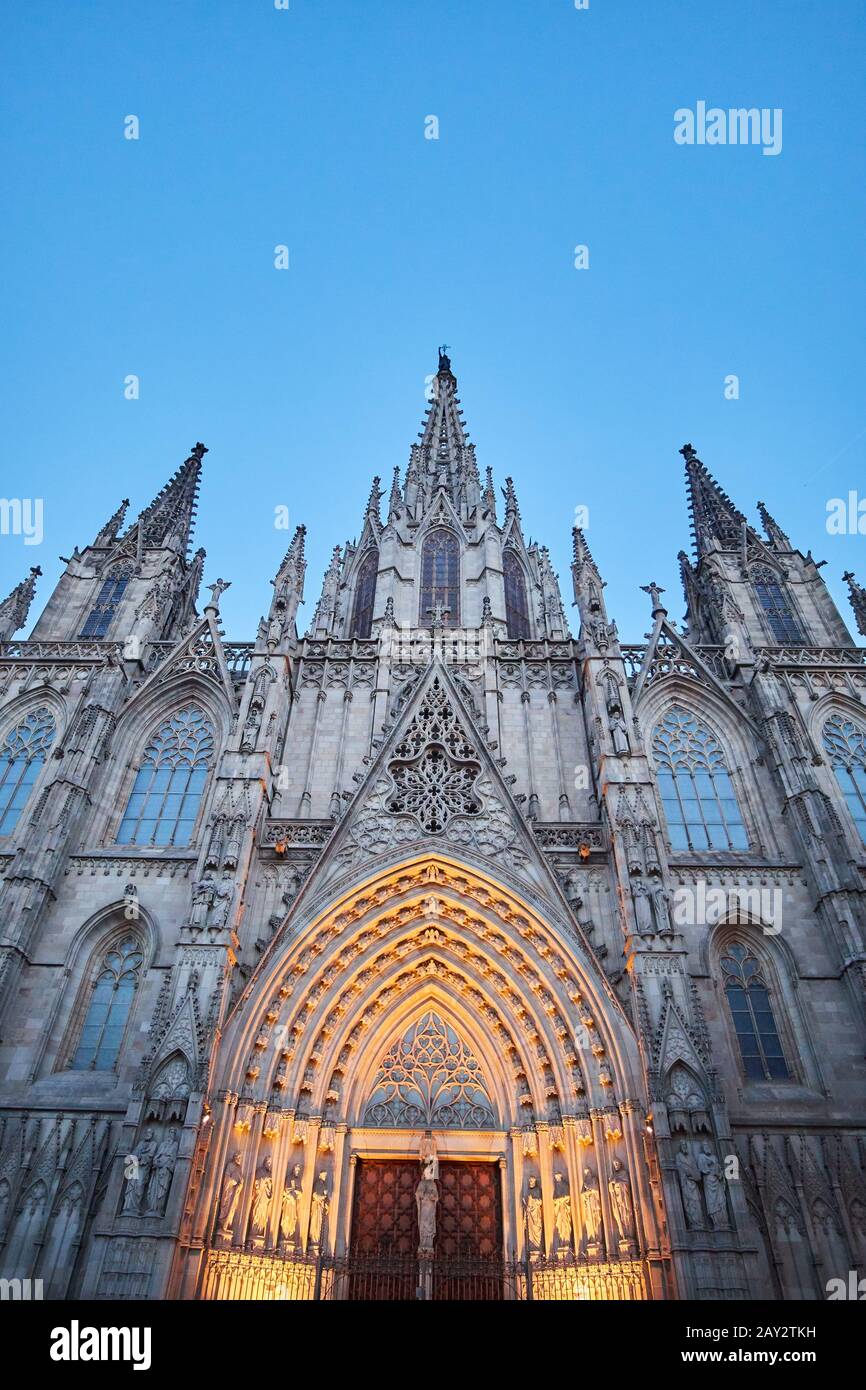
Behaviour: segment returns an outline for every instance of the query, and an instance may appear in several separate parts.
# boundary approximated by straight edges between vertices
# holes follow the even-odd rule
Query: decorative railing
[[[866,648],[849,648],[794,646],[761,647],[756,649],[755,654],[758,661],[774,666],[809,667],[862,668],[866,662]]]
[[[299,847],[321,847],[325,845],[333,832],[335,822],[331,820],[302,820],[272,819],[265,822],[260,842],[262,846],[274,848],[279,854],[289,849]]]
[[[20,663],[70,661],[103,661],[110,656],[120,660],[123,652],[123,643],[83,639],[70,641],[49,641],[43,640],[7,641],[0,643],[0,660],[13,660]]]
[[[643,1265],[637,1258],[603,1262],[576,1257],[572,1254],[514,1261],[472,1258],[445,1258],[419,1259],[410,1255],[351,1254],[341,1257],[311,1253],[252,1253],[239,1249],[212,1250],[208,1253],[202,1292],[204,1300],[329,1301],[641,1301],[648,1297]]]

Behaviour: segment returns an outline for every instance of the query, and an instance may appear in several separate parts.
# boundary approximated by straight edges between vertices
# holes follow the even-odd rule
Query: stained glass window
[[[430,627],[437,612],[441,611],[442,623],[448,627],[458,627],[460,623],[460,605],[459,582],[460,562],[459,543],[453,532],[444,528],[437,528],[430,532],[423,543],[421,565],[421,587],[419,625]]]
[[[803,644],[804,638],[796,618],[776,576],[771,569],[762,566],[752,569],[752,580],[756,594],[776,640],[779,644]]]
[[[80,637],[105,638],[131,576],[131,571],[127,568],[113,570],[106,578],[101,587],[95,603],[80,633]]]
[[[862,839],[866,842],[866,728],[849,718],[834,713],[824,725],[823,744],[853,820]]]
[[[70,1065],[74,1069],[113,1070],[118,1058],[143,960],[140,944],[132,935],[107,951],[100,962],[95,976],[82,1030]]]
[[[721,964],[727,1000],[736,1032],[747,1078],[755,1080],[784,1080],[790,1076],[784,1056],[772,1008],[769,991],[763,977],[761,964],[744,944],[731,945],[721,959]]]
[[[504,578],[507,632],[509,639],[529,639],[531,635],[525,576],[520,561],[512,550],[506,550],[504,560]]]
[[[371,549],[361,563],[356,582],[351,635],[358,638],[369,638],[371,634],[379,559],[377,549]]]
[[[668,827],[671,845],[674,850],[749,849],[748,838],[722,751],[712,732],[683,707],[672,707],[653,731],[652,746],[657,772],[657,781]]]
[[[191,705],[178,711],[163,723],[146,748],[117,836],[117,843],[184,846],[190,843],[214,753],[214,729],[200,708]]]
[[[13,831],[45,760],[56,733],[54,718],[47,708],[39,708],[29,713],[6,737],[0,750],[0,834],[5,835]]]

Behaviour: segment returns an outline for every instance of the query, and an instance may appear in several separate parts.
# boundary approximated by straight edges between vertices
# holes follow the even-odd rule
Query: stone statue
[[[171,1130],[156,1149],[146,1193],[146,1214],[160,1216],[164,1213],[171,1184],[180,1136],[176,1130]]]
[[[415,1192],[419,1232],[419,1252],[429,1252],[433,1250],[436,1228],[436,1208],[439,1198],[437,1181],[422,1175],[416,1187]]]
[[[618,757],[629,754],[630,748],[626,724],[620,712],[612,717],[609,725],[614,751]]]
[[[587,1236],[588,1243],[595,1244],[599,1242],[602,1226],[602,1215],[599,1189],[593,1173],[589,1167],[584,1168],[584,1181],[581,1196],[581,1204],[583,1215],[583,1221]]]
[[[687,1225],[694,1229],[704,1229],[701,1200],[701,1174],[694,1157],[690,1151],[687,1143],[684,1139],[680,1144],[675,1159]]]
[[[219,1228],[222,1235],[230,1236],[244,1185],[241,1169],[241,1153],[235,1153],[226,1168],[221,1191],[219,1215]]]
[[[655,929],[660,935],[672,935],[672,930],[669,909],[669,895],[661,882],[657,879],[650,890],[650,900]]]
[[[321,1172],[318,1177],[322,1186],[320,1191],[313,1191],[311,1203],[310,1226],[310,1243],[318,1247],[321,1242],[324,1221],[329,1209],[328,1191],[325,1185],[327,1177],[327,1173]]]
[[[567,1188],[560,1188],[559,1184],[563,1182],[562,1174],[556,1173],[555,1178],[555,1189],[553,1201],[555,1227],[558,1240],[558,1247],[560,1251],[572,1248],[572,1237],[573,1221],[570,1195]]]
[[[615,1157],[612,1161],[613,1172],[608,1184],[612,1213],[616,1223],[619,1236],[622,1241],[630,1240],[633,1233],[632,1212],[629,1181],[621,1160]]]
[[[293,1170],[291,1180],[284,1188],[281,1201],[280,1232],[284,1241],[289,1242],[293,1241],[298,1226],[301,1191],[300,1184],[301,1168],[296,1165]]]
[[[207,877],[194,883],[192,893],[192,902],[190,923],[192,930],[199,930],[204,927],[213,898],[214,881],[212,877]]]
[[[264,1238],[267,1230],[267,1224],[273,1188],[271,1173],[271,1160],[270,1155],[266,1155],[256,1172],[253,1187],[253,1198],[251,1218],[251,1226],[254,1237]]]
[[[715,1229],[729,1229],[729,1223],[724,1179],[721,1172],[719,1162],[710,1145],[705,1141],[697,1158],[697,1165],[702,1175],[704,1198],[711,1226]]]
[[[139,1215],[154,1158],[157,1152],[157,1145],[153,1128],[147,1128],[135,1154],[131,1155],[136,1161],[132,1173],[126,1180],[122,1206],[122,1215]]]
[[[631,885],[636,923],[638,934],[642,936],[654,934],[656,929],[652,902],[649,889],[641,876],[633,879]]]
[[[524,1202],[527,1240],[531,1249],[541,1250],[543,1237],[542,1199],[538,1191],[537,1180],[536,1176],[530,1176],[528,1180],[528,1189]]]

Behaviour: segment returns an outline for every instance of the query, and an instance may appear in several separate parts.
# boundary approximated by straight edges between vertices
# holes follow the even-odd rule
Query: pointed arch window
[[[382,1059],[364,1115],[364,1124],[393,1128],[492,1128],[495,1122],[493,1108],[482,1067],[473,1052],[452,1026],[433,1009],[428,1009],[401,1034],[394,1038]]]
[[[110,947],[99,959],[91,980],[90,995],[81,1032],[70,1063],[71,1069],[84,1070],[112,1071],[116,1066],[143,963],[143,951],[135,936],[129,935]]]
[[[215,729],[199,707],[191,705],[176,712],[162,724],[147,746],[117,835],[117,842],[123,844],[186,846],[190,843],[214,755]]]
[[[56,728],[53,716],[47,708],[40,708],[30,712],[6,737],[0,750],[0,836],[12,833],[47,756],[48,751],[55,738]]]
[[[767,567],[762,566],[752,569],[752,581],[756,595],[776,641],[781,644],[802,644],[805,640],[798,622],[775,573]]]
[[[100,639],[104,638],[108,632],[132,573],[131,567],[114,568],[105,579],[97,596],[95,604],[91,610],[81,631],[80,636]]]
[[[459,590],[460,558],[459,543],[454,533],[446,528],[437,528],[429,532],[423,543],[421,562],[421,585],[419,626],[430,627],[439,611],[445,627],[460,627],[460,594]]]
[[[713,733],[685,708],[675,706],[666,713],[653,731],[652,748],[657,770],[657,780],[668,828],[673,850],[744,850],[749,848],[748,838],[723,753]]]
[[[513,550],[509,549],[505,552],[503,567],[507,629],[508,637],[512,639],[529,639],[531,635],[525,575],[519,560]]]
[[[736,1033],[746,1076],[753,1080],[786,1080],[790,1077],[775,1019],[768,987],[765,981],[762,965],[745,944],[735,942],[727,949],[720,962],[726,998]]]
[[[854,720],[835,713],[825,723],[823,735],[823,744],[848,809],[862,840],[866,843],[866,729]]]
[[[360,565],[356,582],[351,631],[351,635],[357,638],[367,638],[371,636],[379,558],[378,550],[374,548],[369,550]]]

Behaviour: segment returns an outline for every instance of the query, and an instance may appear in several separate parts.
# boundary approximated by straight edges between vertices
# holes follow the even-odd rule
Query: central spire
[[[470,510],[478,505],[478,476],[473,445],[468,442],[457,392],[457,384],[446,344],[438,348],[438,372],[430,379],[429,394],[430,404],[419,435],[420,443],[412,446],[407,477],[407,502],[417,504],[419,518],[441,490],[445,491],[460,514],[465,518]]]

